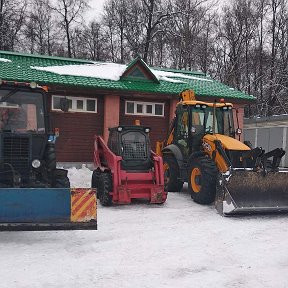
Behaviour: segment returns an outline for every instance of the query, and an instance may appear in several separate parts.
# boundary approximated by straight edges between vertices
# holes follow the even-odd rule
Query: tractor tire
[[[190,159],[188,167],[188,184],[189,190],[191,194],[191,198],[196,202],[200,204],[210,204],[215,201],[216,191],[216,181],[218,173],[218,170],[215,164],[210,158],[203,155]]]
[[[183,187],[183,183],[180,179],[179,181],[180,174],[180,170],[177,162],[174,156],[170,154],[164,154],[163,157],[164,177],[164,189],[165,191],[176,192],[180,192]]]
[[[48,143],[46,149],[44,158],[46,163],[46,167],[47,171],[54,171],[56,168],[56,158],[55,145],[52,143]]]
[[[98,188],[99,180],[101,173],[101,171],[99,170],[94,170],[92,175],[91,186],[93,188]]]
[[[100,175],[97,189],[97,193],[101,204],[103,206],[111,206],[112,204],[112,197],[109,192],[112,192],[112,177],[110,173],[101,173],[101,175]]]
[[[98,199],[99,199],[99,195],[98,190],[99,180],[101,175],[101,171],[99,170],[94,170],[92,175],[91,186],[92,188],[96,188],[97,190],[97,194],[96,192],[97,198]]]
[[[68,177],[66,176],[62,176],[60,177],[56,177],[55,180],[55,188],[70,188],[70,182]]]

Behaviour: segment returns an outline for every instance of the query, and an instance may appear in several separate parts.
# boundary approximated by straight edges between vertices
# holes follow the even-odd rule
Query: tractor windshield
[[[216,133],[226,135],[232,137],[235,135],[232,107],[231,106],[217,107],[215,117],[215,131],[213,131],[213,112],[214,108],[206,105],[195,105],[192,109],[192,126],[191,130],[192,134],[194,133],[199,134],[199,133],[203,135],[208,134]]]
[[[41,93],[24,91],[18,90],[10,90],[0,90],[0,132],[18,132],[22,133],[29,132],[45,133],[44,109],[43,104],[43,96]]]

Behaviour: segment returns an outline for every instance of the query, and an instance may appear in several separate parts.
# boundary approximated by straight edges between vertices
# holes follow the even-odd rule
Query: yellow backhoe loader
[[[193,200],[201,204],[210,204],[215,202],[215,207],[220,214],[225,215],[247,214],[258,212],[278,212],[288,211],[288,174],[285,170],[279,171],[279,164],[285,152],[281,147],[266,153],[260,146],[253,149],[249,143],[243,143],[235,138],[240,139],[241,129],[234,124],[233,113],[233,105],[222,100],[218,103],[209,103],[196,100],[193,90],[187,90],[180,93],[180,99],[176,109],[176,115],[170,127],[167,139],[162,142],[157,142],[156,153],[163,156],[165,183],[165,190],[170,191],[181,191],[184,182],[188,182],[188,186]]]

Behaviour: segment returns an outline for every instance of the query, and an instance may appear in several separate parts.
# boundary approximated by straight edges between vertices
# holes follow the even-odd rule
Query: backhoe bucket
[[[263,171],[243,170],[232,170],[231,176],[223,175],[222,176],[217,185],[215,207],[219,213],[225,216],[241,214],[267,213],[272,212],[288,212],[288,171],[276,172],[269,172],[265,175]]]
[[[84,230],[88,229],[97,230],[97,211],[96,192],[94,189],[86,188],[9,188],[0,188],[0,231],[11,231],[15,230],[22,231],[51,230]]]

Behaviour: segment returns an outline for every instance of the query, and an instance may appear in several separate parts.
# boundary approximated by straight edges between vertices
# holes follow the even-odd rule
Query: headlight
[[[146,133],[149,133],[150,131],[149,127],[148,129],[147,127],[145,130]]]
[[[121,132],[123,128],[122,127],[118,127],[117,131],[118,130],[120,132]]]
[[[31,82],[30,84],[30,88],[34,89],[37,88],[37,83],[35,82]]]
[[[37,169],[38,168],[42,165],[41,164],[40,160],[36,159],[35,158],[32,162],[32,167]]]

